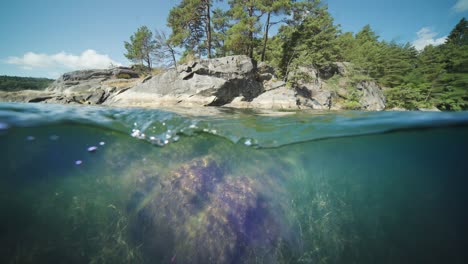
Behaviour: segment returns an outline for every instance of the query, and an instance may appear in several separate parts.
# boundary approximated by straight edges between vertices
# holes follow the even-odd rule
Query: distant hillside
[[[45,78],[20,77],[12,76],[0,76],[0,91],[8,91],[31,90],[43,90],[49,86],[54,80]]]

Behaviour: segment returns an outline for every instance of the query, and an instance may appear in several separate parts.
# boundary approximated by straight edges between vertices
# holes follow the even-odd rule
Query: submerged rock
[[[270,205],[260,192],[257,185],[252,179],[242,176],[237,177],[226,175],[226,171],[213,160],[209,158],[202,158],[189,162],[160,180],[151,190],[136,191],[137,201],[147,201],[138,206],[134,206],[135,200],[131,200],[132,208],[138,208],[137,217],[132,226],[133,233],[137,234],[136,239],[144,244],[143,251],[159,261],[169,260],[175,256],[180,263],[241,263],[252,262],[255,258],[272,263],[276,260],[275,250],[282,239],[277,217],[273,216]],[[161,247],[161,242],[166,240],[171,242]],[[141,198],[141,192],[145,192],[147,197]],[[162,248],[166,250],[157,252]]]

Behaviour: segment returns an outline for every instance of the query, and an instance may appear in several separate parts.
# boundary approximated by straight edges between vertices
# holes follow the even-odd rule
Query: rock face
[[[298,105],[304,108],[308,108],[320,110],[330,110],[332,103],[332,96],[331,92],[323,88],[322,80],[319,76],[322,74],[313,67],[299,67],[294,73],[290,73],[290,77],[295,76],[301,76],[297,81],[294,81],[293,86],[297,93],[298,101]]]
[[[117,96],[108,103],[112,105],[131,106],[171,106],[175,105],[188,106],[198,105],[209,106],[221,106],[231,102],[236,97],[242,96],[249,101],[258,96],[263,90],[262,83],[256,80],[256,66],[254,62],[246,56],[232,56],[216,59],[202,60],[191,63],[187,65],[181,65],[176,69],[172,69],[162,74],[155,76],[147,81],[134,87],[130,90]]]
[[[129,68],[123,67],[116,67],[118,68],[103,70],[86,70],[76,71],[64,74],[58,79],[49,87],[48,86],[47,91],[54,92],[60,92],[64,94],[69,94],[94,91],[101,88],[103,83],[104,82],[111,79],[123,79],[138,78],[139,74]]]
[[[385,97],[382,90],[380,86],[379,86],[373,81],[362,81],[357,84],[356,88],[362,92],[362,96],[360,102],[364,110],[380,111],[385,109]]]
[[[14,101],[27,102],[61,103],[64,104],[87,104],[96,105],[101,104],[111,97],[111,95],[115,95],[124,91],[135,85],[138,80],[139,74],[129,68],[123,67],[117,67],[119,68],[100,70],[84,70],[65,73],[44,91],[24,91],[8,94],[10,95],[0,96],[4,100]]]
[[[300,109],[331,110],[346,109],[385,110],[385,98],[380,87],[373,81],[363,81],[352,83],[345,81],[352,67],[349,63],[338,62],[320,71],[311,66],[302,66],[288,74],[289,85],[276,77],[274,68],[264,63],[258,63],[246,56],[230,56],[228,57],[194,61],[166,71],[160,74],[140,79],[137,72],[129,68],[121,67],[104,70],[84,70],[64,74],[43,92],[31,92],[31,91],[0,93],[0,100],[9,101],[104,105],[115,106],[171,107],[176,106],[189,107],[198,106],[221,106],[239,108],[283,109],[295,110]],[[341,78],[338,84],[330,85],[334,76]]]

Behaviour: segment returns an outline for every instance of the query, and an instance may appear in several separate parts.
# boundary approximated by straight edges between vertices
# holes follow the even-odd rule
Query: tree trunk
[[[152,70],[151,60],[148,56],[146,59],[146,62],[150,71]]]
[[[248,52],[248,56],[251,58],[253,58],[253,51],[254,33],[254,26],[255,25],[251,24],[249,30],[249,35]],[[249,18],[251,18],[253,17],[254,9],[253,2],[249,8]],[[250,22],[252,23],[252,19]]]
[[[176,71],[178,70],[177,68],[177,64],[175,56],[175,51],[171,48],[170,50],[172,58]]]
[[[262,49],[261,61],[264,62],[265,58],[266,47],[267,45],[268,38],[268,34],[270,26],[270,22],[271,12],[268,12],[268,14],[266,24],[264,38],[263,51]]]
[[[207,0],[206,3],[206,26],[207,42],[208,54],[208,58],[211,58],[212,56],[211,51],[212,47],[211,46],[211,21],[210,8],[211,0]]]

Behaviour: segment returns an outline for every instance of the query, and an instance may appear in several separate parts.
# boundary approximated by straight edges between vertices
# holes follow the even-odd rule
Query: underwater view
[[[468,112],[306,112],[267,112],[211,108],[200,114],[191,109],[162,110],[84,107],[38,104],[0,103],[0,263],[467,263],[468,200]]]

